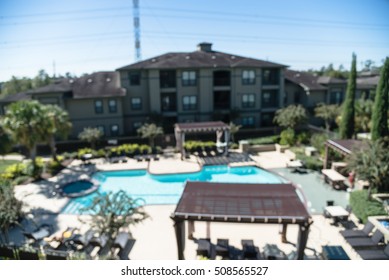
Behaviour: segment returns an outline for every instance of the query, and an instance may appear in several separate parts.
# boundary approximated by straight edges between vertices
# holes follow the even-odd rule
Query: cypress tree
[[[389,57],[387,57],[381,71],[379,83],[376,91],[373,111],[372,122],[372,130],[371,132],[372,136],[372,140],[376,140],[385,136],[389,135],[388,126],[389,89]]]
[[[342,117],[340,127],[340,139],[349,139],[353,137],[354,131],[354,120],[355,110],[354,105],[355,101],[356,81],[356,56],[353,52],[352,58],[352,62],[351,69],[348,81],[346,97],[343,106]]]

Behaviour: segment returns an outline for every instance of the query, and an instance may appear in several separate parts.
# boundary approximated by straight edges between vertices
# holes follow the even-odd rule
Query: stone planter
[[[275,145],[273,144],[265,144],[261,145],[254,145],[249,147],[249,152],[253,153],[266,152],[271,151],[275,151]]]
[[[282,153],[284,153],[289,147],[290,146],[286,145],[275,144],[276,151]]]

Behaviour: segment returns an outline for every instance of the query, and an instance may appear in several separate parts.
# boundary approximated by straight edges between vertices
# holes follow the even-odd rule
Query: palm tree
[[[340,106],[336,105],[337,104],[329,105],[323,103],[319,103],[317,107],[315,109],[315,116],[324,120],[326,129],[329,133],[331,125],[339,115],[340,113]]]
[[[36,152],[37,144],[45,141],[45,125],[46,125],[44,104],[43,105],[36,101],[19,101],[8,106],[6,113],[2,121],[2,123],[5,129],[10,132],[14,140],[27,148],[34,167],[34,172],[36,169]]]
[[[46,127],[45,125],[46,131],[46,140],[50,147],[52,155],[53,160],[58,161],[56,150],[56,141],[55,139],[57,135],[63,138],[67,137],[70,131],[72,126],[69,121],[69,117],[68,113],[58,106],[56,105],[45,105],[45,111],[46,115],[45,118],[47,122]]]
[[[103,133],[97,128],[86,127],[83,131],[79,133],[78,138],[91,144],[91,148],[94,150],[96,146],[96,142],[102,137]]]
[[[143,138],[148,138],[149,140],[149,145],[152,147],[154,147],[155,138],[159,135],[161,135],[165,132],[163,132],[163,128],[155,125],[155,124],[151,123],[153,124],[145,124],[138,129],[137,131],[141,136]]]
[[[356,131],[365,132],[371,131],[370,130],[373,111],[374,102],[373,101],[369,99],[365,99],[361,98],[356,102],[355,111],[356,111],[355,118],[355,123]]]
[[[231,140],[234,144],[235,141],[234,136],[239,130],[242,126],[241,125],[237,125],[232,122],[231,121],[229,125],[230,131]]]
[[[347,159],[349,171],[354,171],[357,175],[359,179],[365,180],[369,182],[369,198],[372,189],[376,189],[379,192],[389,192],[389,157],[388,148],[383,141],[370,141],[366,143],[366,147],[363,149],[353,151],[351,155]]]

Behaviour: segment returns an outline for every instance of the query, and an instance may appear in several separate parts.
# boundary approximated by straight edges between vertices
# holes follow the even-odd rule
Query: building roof
[[[175,219],[209,221],[234,222],[261,223],[293,223],[304,224],[309,221],[310,216],[304,203],[300,198],[296,188],[293,184],[258,184],[224,183],[195,182],[188,181],[185,186],[183,193],[171,218]]]
[[[286,80],[299,85],[306,90],[324,90],[327,88],[319,83],[318,82],[318,77],[312,74],[305,72],[294,71],[292,70],[287,69],[285,72],[285,76]]]
[[[287,67],[284,65],[262,60],[235,55],[211,50],[211,43],[200,43],[199,45],[207,45],[206,49],[194,51],[195,52],[174,52],[168,53],[145,60],[119,68],[118,70],[125,70],[154,69],[166,69],[189,68],[217,68],[256,67]]]
[[[20,92],[22,93],[10,94],[6,95],[5,97],[0,99],[0,103],[9,103],[18,101],[23,100],[29,100],[32,98],[25,92]]]
[[[229,126],[223,122],[219,121],[215,121],[217,122],[201,122],[181,123],[176,123],[175,125],[175,129],[179,132],[211,132],[219,130],[229,130]]]
[[[330,147],[342,153],[343,154],[348,155],[352,153],[353,149],[359,148],[363,148],[364,144],[361,140],[349,139],[345,139],[341,140],[327,140],[325,144]]]
[[[373,89],[377,87],[380,77],[378,76],[371,76],[369,77],[358,77],[356,80],[358,90],[359,89]]]
[[[346,84],[347,82],[348,81],[337,78],[326,76],[320,76],[318,79],[318,83],[323,84]]]
[[[83,76],[79,78],[74,80],[72,88],[73,94],[73,98],[77,99],[97,97],[112,97],[125,96],[126,90],[120,87],[120,76],[118,72],[106,71],[108,72],[98,72]]]
[[[72,79],[63,78],[57,80],[50,84],[34,89],[28,91],[27,93],[30,94],[53,93],[61,93],[68,92],[72,90],[72,85],[71,83]]]

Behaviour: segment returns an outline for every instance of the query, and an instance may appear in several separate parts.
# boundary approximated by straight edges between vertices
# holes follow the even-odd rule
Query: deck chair
[[[126,245],[122,248],[119,251],[118,256],[120,260],[129,260],[129,255],[135,243],[135,239],[128,239]]]
[[[46,237],[50,236],[52,232],[52,228],[50,225],[46,224],[42,224],[42,225],[38,227],[35,231],[29,232],[23,232],[23,235],[28,239],[35,241],[39,241]]]
[[[112,247],[117,248],[123,249],[126,245],[129,239],[129,233],[125,232],[120,232],[116,237],[112,245]]]
[[[384,235],[378,230],[376,230],[370,239],[370,237],[358,237],[346,238],[346,240],[350,245],[352,247],[355,249],[367,248],[372,247],[376,247],[383,239]]]
[[[68,256],[68,253],[64,251],[63,251],[45,250],[44,253],[46,257],[46,260],[67,260]]]
[[[258,248],[255,247],[253,241],[254,240],[248,240],[244,239],[246,240],[241,240],[241,242],[243,250],[243,258],[253,259],[257,258],[258,252]]]
[[[366,250],[356,250],[356,251],[360,256],[362,259],[367,260],[389,260],[389,244],[387,244],[383,249],[379,248]]]
[[[340,233],[345,239],[349,238],[358,237],[368,237],[374,228],[374,226],[371,222],[367,222],[363,228],[362,230],[355,230],[349,229],[351,230],[346,230],[340,231]]]
[[[13,248],[6,246],[0,246],[0,258],[3,259],[3,258],[10,259],[15,259],[15,253]]]
[[[84,248],[87,246],[94,236],[95,232],[96,231],[90,230],[89,230],[84,234],[77,234],[73,237],[71,242],[76,245],[81,247]]]
[[[205,257],[209,258],[211,254],[211,244],[209,239],[199,239],[197,243],[198,243],[198,247],[196,251],[197,255],[201,256],[205,256]]]
[[[227,239],[217,239],[216,250],[216,255],[218,255],[222,257],[229,257],[229,240]]]

